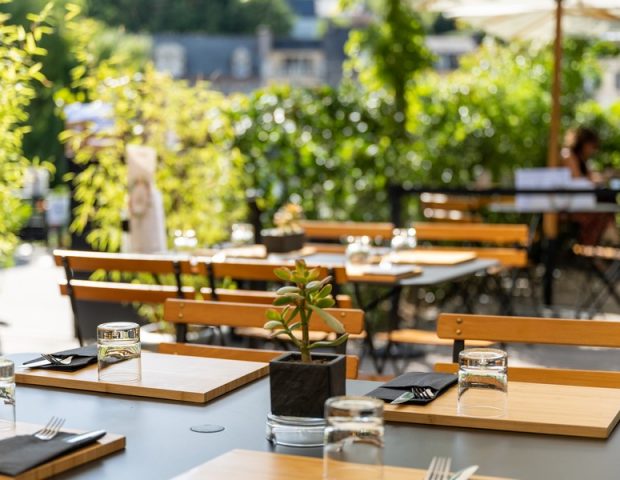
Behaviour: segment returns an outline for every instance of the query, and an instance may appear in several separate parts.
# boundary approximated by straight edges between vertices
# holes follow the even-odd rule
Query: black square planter
[[[266,231],[261,234],[262,242],[269,253],[285,253],[302,249],[305,241],[305,237],[304,232],[281,235],[272,234]]]
[[[324,403],[329,397],[344,395],[346,391],[346,379],[345,356],[332,354],[313,354],[313,363],[302,363],[300,353],[286,353],[270,362],[271,413],[275,415],[299,417],[324,418]]]

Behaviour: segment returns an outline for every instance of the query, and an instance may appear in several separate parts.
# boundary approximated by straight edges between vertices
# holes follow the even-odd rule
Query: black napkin
[[[53,439],[48,441],[44,441],[37,439],[31,435],[19,435],[0,441],[0,474],[10,476],[15,476],[62,455],[78,449],[90,443],[94,443],[93,438],[70,444],[62,440],[74,434],[60,433]]]
[[[74,357],[69,365],[45,365],[34,368],[73,372],[85,367],[97,361],[97,345],[89,345],[91,346],[82,347],[53,353],[54,356],[62,359],[70,356]],[[29,364],[45,360],[41,357],[37,358],[24,363],[25,367]]]
[[[406,392],[411,392],[411,387],[417,387],[428,388],[435,394],[433,399],[423,399],[415,398],[405,403],[410,404],[416,404],[423,405],[429,403],[440,395],[457,382],[457,376],[452,374],[434,373],[408,372],[390,381],[366,395],[381,399],[388,402],[395,400]]]

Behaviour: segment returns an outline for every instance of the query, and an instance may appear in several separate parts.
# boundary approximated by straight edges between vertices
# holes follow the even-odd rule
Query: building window
[[[284,59],[284,70],[286,74],[291,75],[305,75],[312,74],[314,70],[312,61],[310,58],[288,57]]]

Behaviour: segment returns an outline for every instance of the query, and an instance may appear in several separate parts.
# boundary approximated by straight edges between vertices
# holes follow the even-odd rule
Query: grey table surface
[[[233,449],[244,449],[320,457],[322,453],[318,448],[302,449],[274,447],[265,439],[265,416],[269,408],[269,381],[266,377],[204,405],[197,405],[117,395],[91,393],[20,385],[17,389],[17,421],[43,423],[52,415],[67,417],[66,427],[87,430],[103,429],[127,436],[127,450],[59,475],[59,479],[168,479]],[[616,431],[606,440],[430,426],[395,424],[386,425],[385,440],[385,464],[425,469],[434,455],[451,456],[456,469],[472,464],[480,465],[480,474],[527,480],[583,479],[594,480],[612,480],[620,478],[620,432]],[[203,434],[191,432],[189,427],[200,424],[218,424],[226,427],[222,433]],[[349,394],[365,394],[376,386],[374,382],[348,381]],[[17,361],[24,361],[33,355],[12,356]]]
[[[445,266],[427,265],[421,266],[422,270],[422,274],[414,277],[404,278],[393,284],[387,284],[387,286],[391,285],[408,286],[431,286],[463,279],[498,265],[498,261],[491,259],[477,259],[470,261],[458,264]],[[343,265],[345,261],[345,256],[341,254],[323,253],[319,253],[304,257],[309,264],[314,264],[326,266],[335,265]],[[379,285],[386,285],[384,282]],[[363,283],[372,283],[364,281]]]

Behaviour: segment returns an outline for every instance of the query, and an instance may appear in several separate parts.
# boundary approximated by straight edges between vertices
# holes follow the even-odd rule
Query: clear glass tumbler
[[[98,351],[98,377],[100,381],[113,382],[137,382],[141,380],[141,357],[140,328],[138,324],[129,322],[115,322],[102,324],[97,327]]]
[[[507,411],[507,393],[508,389],[507,374],[507,353],[501,350],[488,348],[473,348],[463,350],[459,355],[458,394],[458,411],[460,415],[480,417],[500,417],[505,415]]]
[[[341,396],[328,399],[325,405],[325,417],[326,421],[324,455],[324,479],[337,480],[352,478],[362,478],[366,480],[381,480],[383,476],[383,455],[384,437],[383,414],[383,401],[368,397]]]
[[[0,432],[11,431],[15,429],[15,388],[14,363],[8,359],[0,358]]]
[[[231,241],[234,246],[244,246],[253,244],[255,235],[254,228],[252,224],[244,223],[237,223],[232,225],[231,230]]]
[[[371,254],[371,249],[370,238],[367,236],[355,237],[351,236],[347,238],[348,244],[346,250],[346,263],[354,265],[366,264],[369,262]]]

